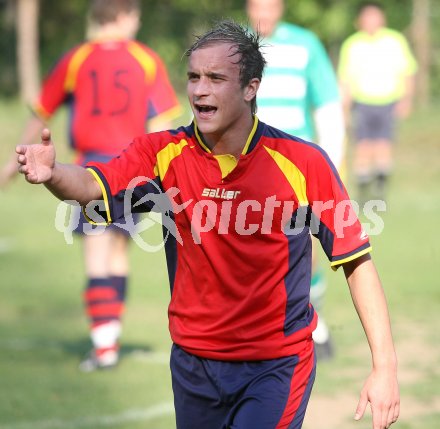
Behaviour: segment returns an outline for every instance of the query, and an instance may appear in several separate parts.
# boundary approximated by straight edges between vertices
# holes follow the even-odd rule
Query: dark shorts
[[[310,341],[302,354],[273,360],[240,362],[228,361],[219,361],[201,358],[187,353],[178,346],[173,345],[171,356],[171,368],[177,429],[288,429],[299,429],[302,425],[315,377],[316,363],[313,342]]]
[[[136,225],[140,219],[140,215],[136,213],[133,213],[132,218],[128,223],[125,219],[119,219],[114,223],[107,225],[93,225],[87,221],[80,207],[76,206],[72,208],[71,216],[75,226],[73,230],[76,233],[81,234],[98,235],[105,230],[111,230],[109,231],[120,233],[126,236],[130,236],[136,233]],[[86,153],[81,156],[80,165],[85,166],[91,162],[109,162],[114,156],[91,152],[90,153]]]
[[[391,142],[394,141],[395,127],[395,123],[396,121],[394,111],[395,107],[395,103],[384,105],[369,105],[358,103],[354,103],[353,108],[354,135],[356,142],[363,140],[387,140]]]

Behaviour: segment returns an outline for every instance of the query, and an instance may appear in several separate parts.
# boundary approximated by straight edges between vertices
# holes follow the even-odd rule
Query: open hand
[[[43,129],[41,136],[41,144],[23,145],[16,146],[17,159],[19,166],[18,171],[25,176],[25,179],[30,183],[36,184],[48,182],[52,177],[53,169],[55,165],[55,149],[51,139],[51,135],[49,129]]]

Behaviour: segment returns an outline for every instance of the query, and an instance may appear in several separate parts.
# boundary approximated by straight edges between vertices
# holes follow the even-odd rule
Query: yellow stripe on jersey
[[[223,154],[225,155],[214,155],[219,164],[220,169],[221,171],[222,179],[232,172],[237,165],[238,164],[238,160],[233,155],[227,154]]]
[[[69,93],[73,91],[75,87],[78,72],[80,67],[85,60],[93,50],[93,46],[89,43],[85,43],[74,53],[69,63],[64,84],[65,91]]]
[[[165,147],[157,153],[157,162],[153,170],[155,175],[160,177],[162,181],[168,170],[170,164],[172,160],[180,155],[184,147],[188,145],[188,142],[182,138],[179,143],[175,143],[171,142]]]
[[[156,73],[157,69],[156,64],[154,60],[138,43],[132,41],[128,43],[127,48],[133,57],[139,62],[145,73],[145,80],[147,84],[153,83],[156,77]]]
[[[300,170],[288,159],[285,156],[278,152],[265,146],[263,146],[269,154],[274,160],[277,165],[280,169],[288,181],[295,193],[301,206],[308,206],[308,200],[306,190],[306,181],[304,176]]]
[[[224,178],[234,170],[238,163],[238,161],[236,157],[230,154],[219,154],[214,156],[218,162],[221,172],[222,178]],[[248,137],[244,147],[241,154],[245,156],[247,152],[254,136],[258,125],[258,118],[254,115],[254,121],[252,129]],[[211,153],[211,150],[205,144],[202,139],[200,135],[196,123],[195,126],[195,131],[196,137],[199,143],[206,152]]]
[[[339,266],[345,263],[349,262],[358,258],[372,251],[372,247],[370,245],[369,247],[358,252],[348,257],[341,260],[335,261],[330,264],[331,268],[335,271],[339,268]]]
[[[105,187],[101,179],[97,173],[92,169],[91,168],[87,168],[87,169],[93,176],[98,183],[101,189],[104,202],[107,219],[107,222],[95,222],[91,219],[89,218],[85,212],[84,208],[83,207],[83,212],[85,217],[88,222],[94,225],[106,225],[112,223],[107,192]]]

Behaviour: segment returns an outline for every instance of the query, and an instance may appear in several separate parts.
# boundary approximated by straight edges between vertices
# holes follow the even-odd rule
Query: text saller
[[[238,195],[242,191],[236,191],[228,190],[220,188],[204,188],[202,192],[202,197],[208,197],[221,199],[228,200],[236,199]]]

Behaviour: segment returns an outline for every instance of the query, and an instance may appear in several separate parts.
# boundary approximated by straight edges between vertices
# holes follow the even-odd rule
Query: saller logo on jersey
[[[237,191],[227,190],[220,188],[204,188],[202,192],[202,197],[209,197],[227,200],[231,200],[236,198],[238,194],[242,191]]]

